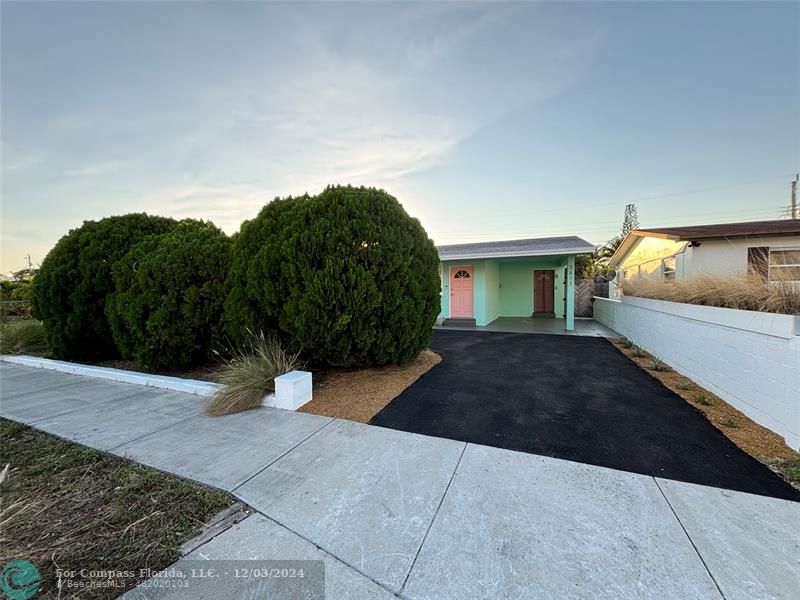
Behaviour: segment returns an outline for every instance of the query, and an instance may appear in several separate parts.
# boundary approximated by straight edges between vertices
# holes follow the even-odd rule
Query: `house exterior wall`
[[[800,236],[776,236],[767,237],[715,240],[701,240],[699,246],[689,247],[686,241],[680,242],[650,237],[639,238],[637,242],[619,263],[617,284],[625,278],[650,277],[661,277],[663,273],[663,259],[675,255],[675,275],[677,279],[683,278],[698,274],[741,274],[747,271],[747,253],[749,247],[792,248],[800,248]]]
[[[784,437],[790,447],[800,450],[800,323],[800,316],[785,315],[684,304],[643,298],[626,297],[621,301],[595,297],[594,318],[660,358],[676,370],[717,395],[755,421]]]
[[[498,261],[492,260],[487,260],[485,264],[484,275],[485,292],[484,299],[483,311],[487,324],[501,316],[500,309],[500,274]]]
[[[711,240],[702,241],[700,246],[692,249],[692,259],[691,272],[697,274],[705,273],[714,274],[730,274],[745,273],[747,269],[747,249],[751,247],[790,248],[800,248],[800,236],[779,236],[775,237],[761,237],[749,239]]]
[[[554,271],[554,311],[557,318],[564,318],[564,269],[566,265],[566,259],[522,259],[500,263],[500,316],[509,317],[530,317],[534,311],[534,271],[540,269],[549,269]]]
[[[660,277],[662,272],[662,260],[673,255],[684,254],[685,249],[691,253],[691,249],[686,249],[687,243],[666,239],[650,237],[640,237],[620,263],[619,270],[625,278],[632,278],[656,275]],[[686,266],[684,261],[686,257],[680,256],[681,264],[676,266],[676,272],[683,272]]]
[[[486,325],[500,317],[531,317],[534,306],[534,269],[549,269],[554,271],[554,310],[557,318],[565,318],[565,271],[569,262],[567,257],[543,257],[533,258],[484,259],[442,261],[440,270],[442,290],[440,318],[448,318],[450,314],[450,268],[460,266],[472,266],[473,270],[474,317],[478,326]]]

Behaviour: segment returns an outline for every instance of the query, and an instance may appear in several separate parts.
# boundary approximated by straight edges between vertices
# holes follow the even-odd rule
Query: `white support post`
[[[565,316],[566,328],[567,331],[573,331],[575,327],[574,323],[575,303],[575,257],[571,254],[567,260],[567,277],[565,294],[566,292],[566,312]]]

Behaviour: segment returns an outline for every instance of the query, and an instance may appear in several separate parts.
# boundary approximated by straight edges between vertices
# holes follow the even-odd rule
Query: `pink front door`
[[[450,268],[450,318],[473,318],[473,271],[472,266],[459,266]]]

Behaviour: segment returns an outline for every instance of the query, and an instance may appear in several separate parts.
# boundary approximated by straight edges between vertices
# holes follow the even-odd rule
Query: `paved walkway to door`
[[[740,599],[793,596],[800,573],[796,557],[800,503],[708,487],[458,441],[425,436],[312,415],[265,408],[220,418],[202,416],[203,397],[41,370],[0,362],[0,414],[38,429],[232,492],[258,512],[189,555],[185,559],[322,560],[325,564],[327,597],[341,599],[440,598],[476,598]],[[194,599],[198,592],[184,589],[149,589],[146,596],[134,591],[129,598]],[[248,579],[232,582],[230,597],[245,596]]]
[[[377,414],[370,423],[389,428],[554,457],[653,476],[794,500],[800,499],[800,493],[759,462],[739,449],[689,404],[652,378],[602,338],[435,330],[431,346],[444,359]]]

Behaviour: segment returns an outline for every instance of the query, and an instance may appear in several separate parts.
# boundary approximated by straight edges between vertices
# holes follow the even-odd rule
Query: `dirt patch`
[[[130,360],[107,360],[95,364],[98,366],[131,371],[153,374],[171,376],[180,378],[216,382],[218,373],[225,367],[222,363],[210,363],[187,369],[175,371],[167,371],[163,370],[155,371],[147,371],[138,367],[134,361]]]
[[[404,365],[390,365],[382,367],[340,370],[314,374],[320,380],[313,390],[313,400],[302,407],[299,411],[366,423],[403,391],[420,377],[441,361],[441,356],[429,350],[425,350],[413,360]]]
[[[61,589],[63,598],[115,598],[139,581],[139,569],[162,570],[179,558],[181,545],[202,532],[207,521],[234,502],[230,495],[80,445],[64,441],[13,422],[0,418],[1,464],[10,466],[0,486],[2,493],[0,545],[0,565],[14,559],[30,560],[41,574],[42,584],[36,598],[58,598],[56,568],[72,571],[132,571],[134,576],[113,578],[122,585],[87,589]]]
[[[720,431],[746,453],[768,466],[796,488],[800,490],[800,454],[788,447],[781,436],[758,424],[717,396],[684,376],[676,372],[645,351],[621,339],[611,339],[612,344],[632,361],[690,404],[707,418]]]

